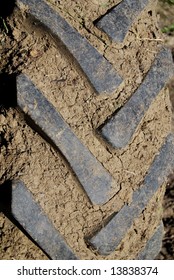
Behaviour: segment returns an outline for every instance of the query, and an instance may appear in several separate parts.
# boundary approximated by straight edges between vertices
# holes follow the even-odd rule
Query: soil
[[[55,41],[42,27],[27,17],[24,9],[15,8],[12,14],[6,18],[6,24],[2,26],[2,32],[0,36],[0,53],[1,57],[0,68],[1,72],[0,81],[5,97],[1,97],[0,120],[1,149],[0,160],[2,164],[0,171],[0,185],[12,179],[19,179],[23,181],[45,212],[76,254],[81,259],[134,259],[140,250],[144,248],[147,240],[151,237],[162,216],[162,211],[159,207],[159,201],[163,201],[164,185],[154,196],[141,216],[136,219],[133,225],[115,252],[108,257],[101,257],[85,243],[86,237],[92,235],[115,212],[119,211],[125,203],[130,203],[133,191],[139,187],[153,160],[171,129],[171,107],[167,88],[162,90],[148,111],[139,126],[129,146],[124,149],[116,150],[105,144],[94,132],[105,120],[121,107],[142,82],[162,44],[161,34],[159,30],[152,0],[147,8],[136,21],[122,44],[114,44],[96,28],[91,23],[120,1],[101,1],[93,0],[91,7],[87,0],[75,1],[70,5],[70,1],[52,1],[48,3],[59,11],[61,15],[96,47],[112,64],[122,77],[124,81],[112,95],[106,95],[98,96],[91,87],[85,77],[74,63],[59,46],[59,42]],[[115,181],[113,188],[113,198],[107,203],[101,206],[91,205],[70,167],[59,151],[53,149],[26,121],[24,116],[15,105],[15,76],[21,72],[27,74],[36,86],[60,113],[73,131],[81,141],[112,175]],[[43,259],[47,258],[38,248],[1,213],[0,218],[0,259]],[[133,245],[135,242],[135,228],[136,230],[136,249]]]

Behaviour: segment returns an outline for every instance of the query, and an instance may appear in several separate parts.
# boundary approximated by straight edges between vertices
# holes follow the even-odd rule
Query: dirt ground
[[[121,106],[138,86],[149,69],[156,53],[160,46],[160,42],[153,40],[151,42],[136,40],[137,32],[135,25],[127,38],[127,47],[114,48],[108,44],[105,49],[107,38],[103,37],[103,42],[96,37],[101,35],[99,30],[91,30],[91,18],[100,16],[118,0],[108,2],[108,6],[100,5],[96,13],[96,0],[91,7],[92,12],[88,11],[85,6],[79,11],[75,0],[73,8],[67,3],[70,1],[58,2],[65,3],[69,10],[65,14],[63,3],[57,7],[60,13],[83,35],[112,63],[118,66],[121,76],[128,76],[117,92],[110,97],[95,96],[88,83],[79,72],[75,70],[72,62],[64,59],[62,53],[58,52],[53,40],[40,27],[36,27],[32,22],[26,20],[24,26],[22,16],[16,11],[15,17],[10,17],[5,22],[2,14],[0,21],[2,33],[0,34],[1,48],[3,55],[0,68],[5,69],[0,76],[0,83],[7,91],[14,90],[14,80],[13,73],[17,74],[22,71],[30,76],[32,80],[48,99],[58,110],[82,142],[111,173],[114,179],[118,178],[118,184],[114,185],[113,192],[118,192],[118,185],[122,186],[116,204],[114,195],[109,203],[101,207],[91,206],[88,200],[78,185],[76,178],[70,171],[69,167],[60,153],[56,152],[27,125],[18,111],[13,109],[1,108],[1,121],[3,129],[1,133],[1,152],[2,162],[6,161],[6,165],[2,169],[0,184],[17,177],[26,182],[28,187],[47,214],[53,221],[55,227],[60,229],[61,234],[67,238],[74,251],[83,259],[97,259],[96,253],[85,249],[84,236],[89,236],[93,230],[102,225],[103,221],[111,215],[113,211],[117,212],[125,202],[129,203],[135,186],[139,186],[141,179],[146,173],[155,155],[169,131],[170,109],[166,89],[162,91],[148,112],[141,133],[137,134],[128,150],[114,152],[104,147],[98,138],[94,137],[93,131],[101,125],[108,115],[112,115],[117,105]],[[118,252],[109,258],[134,258],[145,240],[141,239],[150,220],[154,228],[147,232],[146,239],[150,237],[161,218],[161,210],[156,208],[156,201],[163,198],[163,189],[160,189],[140,218],[136,220],[131,230],[120,245]],[[21,234],[2,216],[0,222],[0,229],[9,233],[7,242],[6,236],[1,235],[3,249],[2,258],[45,258],[43,254]],[[164,240],[162,252],[159,256],[160,259],[174,259],[174,252],[173,229],[171,225],[173,221],[172,203],[173,197],[173,175],[168,186],[164,203],[164,221],[166,234]],[[152,15],[146,11],[139,20],[139,27],[145,39],[150,34],[154,34],[158,39],[159,31],[153,23]],[[131,251],[132,233],[135,227],[140,229],[136,232],[137,248]],[[81,28],[81,19],[86,12],[86,28]],[[8,96],[1,101],[9,106],[14,104],[14,100],[8,101]],[[144,135],[154,134],[150,144]],[[171,45],[172,36],[168,36],[166,44]],[[165,21],[166,14],[163,21],[161,16],[161,25],[170,24]],[[172,82],[170,86],[172,100],[174,94]],[[160,214],[156,216],[151,215],[154,209]],[[165,124],[159,131],[158,127],[161,121]],[[20,256],[14,251],[18,246],[20,250]],[[72,14],[73,10],[79,15],[78,19]],[[129,248],[132,255],[125,255]],[[150,26],[151,30],[146,30],[146,23]],[[56,1],[49,1],[50,5],[54,5]],[[147,152],[141,148],[142,142]],[[22,244],[26,244],[26,248],[21,248]],[[150,55],[146,56],[147,47]],[[59,88],[59,95],[55,94]],[[74,227],[75,222],[75,231],[70,230]],[[164,8],[160,8],[160,14]],[[59,69],[55,66],[59,63]],[[161,111],[165,112],[161,117]],[[60,183],[64,181],[64,187]],[[5,12],[10,14],[11,10]],[[51,184],[52,188],[47,187]],[[61,217],[58,221],[57,216]]]
[[[161,252],[157,258],[160,259],[174,259],[174,174],[171,174],[167,187],[167,188],[164,200],[164,214],[163,219],[165,230],[165,234],[163,242],[163,247],[161,251]],[[166,31],[165,42],[166,40],[166,45],[170,47],[172,51],[174,58],[174,28],[172,32],[171,30],[170,32],[169,26],[174,25],[174,5],[170,5],[167,1],[162,0],[158,2],[158,4],[157,11],[160,17],[159,22],[161,29],[163,29],[167,27]],[[170,96],[173,107],[173,112],[174,110],[174,79],[170,82],[169,86],[170,92]],[[174,123],[173,126],[174,128]]]

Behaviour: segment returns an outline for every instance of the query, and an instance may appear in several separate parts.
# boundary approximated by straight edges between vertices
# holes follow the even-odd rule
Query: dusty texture
[[[124,149],[114,150],[105,143],[96,130],[104,121],[126,102],[128,98],[137,88],[152,64],[155,56],[161,47],[161,41],[154,14],[151,10],[151,3],[136,21],[122,44],[112,44],[104,34],[99,40],[100,32],[91,26],[91,21],[106,12],[105,2],[93,1],[93,5],[87,10],[83,2],[88,3],[87,1],[72,1],[73,5],[69,6],[69,1],[49,1],[51,6],[59,2],[58,8],[62,14],[81,34],[86,36],[90,41],[114,66],[123,78],[124,82],[113,95],[96,96],[86,80],[70,60],[65,56],[63,51],[57,48],[57,43],[50,36],[46,35],[42,28],[28,19],[17,10],[8,21],[12,31],[12,40],[6,35],[4,36],[5,48],[1,45],[1,52],[8,58],[0,63],[2,71],[10,73],[22,71],[29,76],[34,83],[43,93],[49,101],[53,104],[85,146],[89,149],[111,174],[116,180],[121,190],[108,203],[100,207],[90,204],[79,183],[64,158],[39,136],[24,120],[23,115],[13,108],[1,108],[1,125],[0,130],[2,139],[0,161],[2,165],[0,171],[0,183],[16,178],[23,180],[54,224],[80,259],[95,259],[102,258],[85,245],[85,237],[91,235],[113,212],[117,212],[124,204],[130,202],[133,190],[137,189],[142,181],[149,167],[171,129],[170,125],[171,113],[168,91],[164,88],[153,103],[138,128],[131,143]],[[135,258],[139,250],[144,247],[147,239],[153,235],[154,229],[158,226],[161,216],[161,210],[157,208],[161,202],[163,194],[163,188],[154,197],[140,217],[135,220],[134,224],[116,251],[107,259],[130,259]],[[18,230],[1,214],[0,219],[0,242],[4,244],[0,252],[0,259],[37,259],[46,257],[32,245],[22,233]],[[107,1],[108,8],[118,1]],[[80,22],[83,18],[87,28]]]
[[[121,242],[116,251],[116,258],[121,259],[136,259],[137,255],[143,250],[146,244],[147,240],[148,240],[152,237],[152,233],[158,226],[162,217],[163,212],[162,207],[160,209],[159,204],[160,203],[161,203],[163,199],[165,188],[165,186],[162,186],[152,199],[143,212],[140,216],[139,218],[135,219],[133,226],[130,229],[125,237]],[[135,233],[136,238],[137,242],[135,247],[135,245],[133,236]],[[150,223],[152,227],[153,228],[149,229],[148,224],[149,223]],[[113,260],[115,257],[113,253],[111,257],[110,255],[110,260],[113,256]]]
[[[36,259],[47,259],[47,257],[43,254],[41,250],[39,250],[37,246],[33,244],[33,242],[28,239],[22,232],[1,213],[0,216],[0,239],[1,243],[0,256],[1,259],[11,260]]]

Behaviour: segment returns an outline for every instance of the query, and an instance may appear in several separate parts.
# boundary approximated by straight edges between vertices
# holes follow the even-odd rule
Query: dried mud
[[[54,150],[26,121],[24,115],[15,107],[4,101],[5,106],[1,108],[0,120],[1,146],[0,162],[2,163],[0,171],[0,184],[13,179],[19,179],[23,181],[56,227],[80,259],[134,259],[150,237],[159,223],[162,216],[162,212],[158,205],[163,201],[164,186],[157,192],[141,216],[136,219],[132,227],[114,253],[107,257],[100,256],[85,243],[86,237],[102,226],[111,214],[120,210],[125,203],[130,203],[133,191],[139,187],[153,160],[171,129],[171,107],[167,88],[162,90],[148,111],[139,126],[130,144],[125,149],[114,150],[102,140],[96,131],[101,124],[118,109],[122,107],[126,101],[138,87],[145,76],[161,47],[162,40],[159,32],[152,2],[136,21],[122,44],[114,44],[103,34],[91,24],[109,8],[121,1],[98,1],[93,0],[89,10],[87,1],[73,1],[73,5],[69,5],[69,1],[58,1],[60,6],[55,6],[55,1],[47,1],[55,8],[112,63],[124,80],[120,87],[111,95],[97,96],[87,81],[71,59],[64,52],[56,41],[37,24],[16,8],[13,13],[8,19],[8,25],[11,31],[11,37],[6,34],[1,35],[0,53],[5,58],[1,60],[1,78],[4,82],[4,76],[22,72],[28,75],[35,84],[60,113],[81,141],[114,177],[115,181],[113,192],[114,196],[107,204],[100,206],[91,205],[80,184],[71,170],[69,165],[59,151]],[[0,259],[46,259],[45,255],[19,230],[1,213],[0,218]],[[8,85],[4,84],[4,95]],[[15,94],[15,88],[13,88],[11,94]],[[116,193],[119,185],[120,191]]]

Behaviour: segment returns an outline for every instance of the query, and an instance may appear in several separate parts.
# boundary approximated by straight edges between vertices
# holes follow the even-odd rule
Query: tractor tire
[[[156,1],[148,0],[117,0],[93,1],[81,0],[69,1],[17,0],[13,12],[7,19],[7,26],[10,32],[4,52],[7,61],[1,63],[0,83],[2,95],[0,101],[0,146],[1,150],[0,159],[0,259],[53,259],[68,260],[73,259],[100,260],[155,259],[162,246],[163,230],[162,217],[163,213],[162,204],[168,177],[174,168],[174,138],[171,132],[171,105],[166,85],[174,73],[171,53],[164,45],[162,36],[159,30],[155,10]]]

